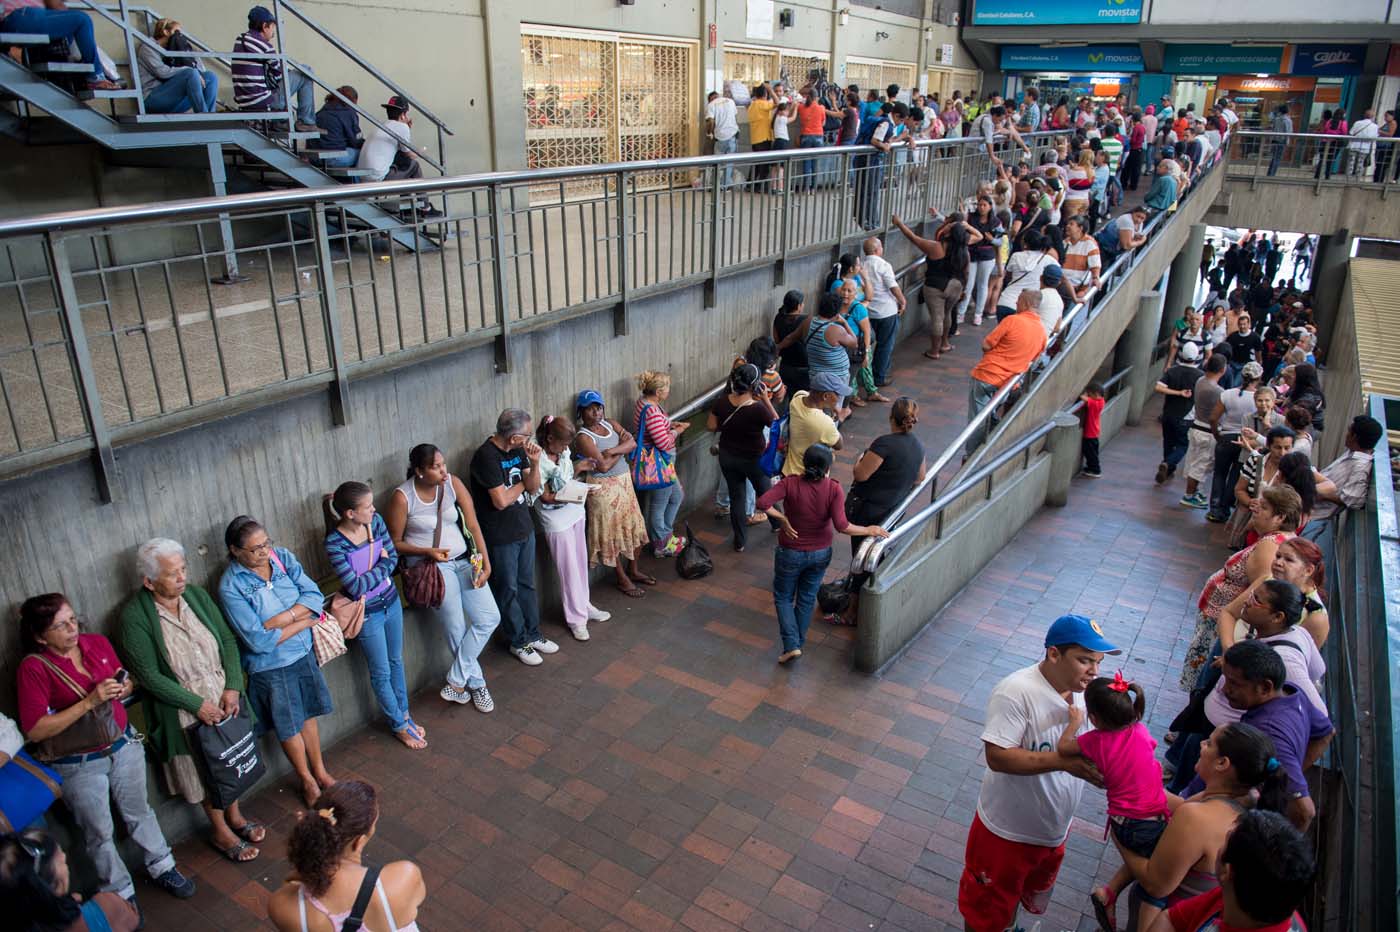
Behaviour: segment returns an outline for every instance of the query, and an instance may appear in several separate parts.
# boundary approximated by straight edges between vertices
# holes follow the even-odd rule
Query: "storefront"
[[[1245,46],[1198,44],[1166,44],[1163,71],[1173,76],[1172,97],[1178,110],[1194,103],[1196,112],[1203,115],[1221,96],[1229,96],[1246,128],[1267,128],[1272,112],[1280,105],[1287,106],[1296,131],[1306,131],[1317,124],[1323,111],[1347,103],[1355,76],[1360,74],[1365,55],[1365,45],[1311,45]]]
[[[1037,86],[1043,104],[1052,106],[1063,96],[1071,102],[1086,95],[1100,102],[1110,101],[1119,94],[1125,94],[1131,104],[1136,96],[1136,77],[1143,69],[1143,59],[1139,47],[1130,45],[1074,46],[1028,46],[1006,45],[1000,49],[1000,66],[1006,74],[1004,94],[1008,99],[1018,99],[1026,87]]]

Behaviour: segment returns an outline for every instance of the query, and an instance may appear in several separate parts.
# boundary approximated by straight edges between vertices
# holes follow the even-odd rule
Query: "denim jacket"
[[[249,674],[279,669],[300,660],[312,647],[312,636],[309,630],[304,630],[280,643],[281,631],[268,629],[262,624],[269,618],[298,604],[304,605],[317,615],[321,614],[324,600],[319,588],[304,572],[299,562],[287,549],[275,547],[271,578],[266,580],[236,561],[231,562],[221,578],[219,589],[220,601],[235,633],[244,647],[243,664]]]

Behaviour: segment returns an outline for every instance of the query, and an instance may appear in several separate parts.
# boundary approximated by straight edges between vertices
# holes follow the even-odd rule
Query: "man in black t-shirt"
[[[1173,476],[1188,447],[1190,423],[1189,419],[1193,417],[1193,389],[1201,374],[1199,367],[1200,349],[1194,342],[1182,343],[1176,355],[1177,363],[1166,370],[1154,387],[1155,392],[1164,396],[1163,410],[1161,418],[1163,445],[1163,459],[1156,471],[1155,482],[1160,485]]]
[[[541,482],[538,465],[541,450],[530,438],[531,417],[522,409],[508,408],[499,414],[495,433],[474,453],[469,470],[469,489],[490,557],[491,569],[489,584],[510,638],[510,652],[528,666],[542,663],[541,654],[554,654],[559,646],[541,635],[535,583],[535,552],[534,529],[526,495],[540,491]]]

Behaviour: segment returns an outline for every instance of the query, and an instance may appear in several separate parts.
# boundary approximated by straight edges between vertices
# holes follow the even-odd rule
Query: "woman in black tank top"
[[[981,242],[984,235],[967,223],[960,213],[946,219],[931,239],[920,237],[896,216],[891,220],[911,242],[925,254],[926,262],[923,295],[930,319],[930,349],[924,352],[925,357],[936,360],[953,347],[948,339],[954,310],[966,284],[970,261],[968,245]]]

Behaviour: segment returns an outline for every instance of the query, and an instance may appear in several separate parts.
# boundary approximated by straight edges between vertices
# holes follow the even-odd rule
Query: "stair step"
[[[33,72],[42,74],[55,73],[93,73],[93,65],[80,62],[40,62],[29,66]]]
[[[308,140],[320,139],[323,134],[319,132],[304,132],[299,131],[289,133],[285,132],[269,133],[268,138],[278,142],[285,142],[301,140],[303,141]]]
[[[305,151],[309,157],[320,160],[331,158],[339,158],[343,157],[349,153],[348,149],[309,149]]]
[[[76,94],[78,100],[105,99],[135,99],[140,96],[139,92],[133,89],[125,89],[121,90],[92,90],[82,91]]]
[[[375,173],[371,169],[349,168],[329,168],[324,170],[326,173],[336,177],[349,177],[353,178],[370,176]]]
[[[0,33],[0,45],[17,46],[31,45],[36,46],[48,45],[50,41],[46,34],[30,33]]]

